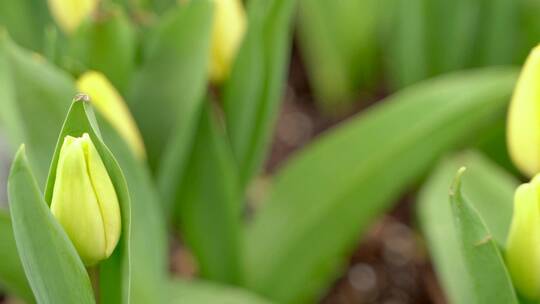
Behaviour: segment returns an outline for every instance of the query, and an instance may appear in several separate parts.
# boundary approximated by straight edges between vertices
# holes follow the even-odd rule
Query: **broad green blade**
[[[164,16],[152,38],[147,44],[145,60],[141,68],[134,76],[127,100],[140,129],[145,142],[150,165],[153,170],[157,170],[161,160],[162,154],[166,147],[173,130],[180,130],[184,139],[184,145],[188,146],[192,138],[203,98],[205,94],[208,70],[210,37],[212,17],[212,4],[207,0],[193,1],[173,9]],[[174,157],[180,162],[186,157],[185,153]]]
[[[39,54],[29,52],[15,45],[5,33],[0,33],[0,122],[13,152],[22,142],[27,146],[29,160],[35,170],[36,177],[40,186],[44,184],[59,130],[66,113],[69,108],[71,98],[76,92],[74,82],[70,76],[47,62]]]
[[[271,302],[247,290],[209,282],[196,280],[192,281],[174,279],[169,284],[169,295],[170,299],[169,303],[174,304],[230,304],[270,304]]]
[[[387,48],[388,64],[387,73],[389,77],[391,88],[396,89],[403,88],[427,77],[429,72],[428,59],[426,48],[427,44],[427,40],[424,31],[426,22],[424,18],[423,12],[425,8],[425,0],[397,0],[394,9],[395,14],[391,31],[389,31],[389,47]]]
[[[471,279],[471,298],[467,299],[467,303],[504,304],[518,303],[517,297],[503,259],[501,254],[492,236],[481,217],[476,210],[463,195],[461,191],[462,174],[464,173],[466,167],[461,167],[450,190],[450,202],[452,209],[457,237],[464,260],[465,272],[461,275]]]
[[[127,88],[135,69],[137,45],[135,26],[131,22],[121,8],[117,6],[113,6],[100,13],[103,17],[96,18],[82,25],[69,42],[69,48],[68,55],[72,62],[69,62],[69,69],[80,73],[89,70],[94,70],[102,72],[121,93],[126,93]]]
[[[495,120],[502,118],[516,78],[515,70],[499,69],[487,69],[478,71],[454,74],[425,82],[395,95],[331,131],[291,159],[277,174],[268,197],[248,228],[246,239],[246,256],[247,286],[270,298],[283,303],[295,303],[312,302],[331,282],[339,273],[347,255],[375,218],[387,210],[406,189],[417,181],[443,153],[465,143]]]
[[[126,182],[121,169],[112,153],[102,140],[91,106],[86,95],[78,95],[74,100],[61,130],[51,164],[44,196],[47,204],[51,204],[56,171],[60,150],[65,136],[80,137],[83,133],[88,133],[102,159],[110,177],[119,200],[122,222],[122,234],[117,246],[111,257],[100,264],[100,303],[130,303],[131,268],[130,254],[131,214],[130,199]]]
[[[223,102],[228,130],[234,154],[240,169],[241,184],[245,186],[258,171],[266,154],[281,100],[282,91],[291,43],[291,21],[297,0],[250,0],[248,4],[248,29],[242,45],[238,53],[229,78],[224,85],[223,92]]]
[[[11,294],[21,298],[30,303],[34,303],[34,297],[27,280],[16,247],[11,220],[8,212],[4,210],[0,210],[0,246],[3,250],[0,250],[0,286],[6,291]]]
[[[42,196],[28,163],[23,145],[17,153],[11,169],[8,184],[8,193],[14,234],[18,250],[24,270],[37,302],[42,303],[95,303],[91,283],[85,268],[76,251],[63,229],[54,218]]]
[[[44,44],[44,35],[46,26],[52,23],[49,14],[46,1],[40,0],[19,0],[17,1],[0,1],[0,32],[6,29],[16,42],[21,45],[34,51],[42,51]]]
[[[168,277],[168,241],[166,231],[166,222],[162,210],[162,206],[150,173],[146,165],[137,158],[123,139],[108,123],[105,119],[101,119],[100,114],[96,113],[104,140],[115,156],[123,172],[127,183],[131,201],[131,303],[135,304],[158,303],[165,303],[165,282]]]
[[[471,199],[470,201],[485,221],[487,228],[492,231],[494,240],[501,246],[505,243],[512,215],[513,192],[519,183],[510,175],[478,153],[474,152],[467,152],[445,160],[437,168],[422,188],[418,200],[418,218],[438,277],[448,298],[451,303],[467,303],[472,296],[472,283],[469,277],[463,275],[466,271],[464,262],[453,221],[451,207],[448,203],[448,190],[457,170],[463,166],[467,166],[467,173],[463,176],[462,193]]]
[[[378,40],[376,34],[380,1],[374,0],[366,0],[362,1],[354,0],[327,1],[322,0],[300,0],[298,11],[298,38],[300,50],[308,72],[309,79],[319,105],[327,112],[334,113],[347,108],[355,100],[360,90],[368,88],[374,84]]]
[[[187,160],[187,166],[180,179],[176,180],[175,212],[183,238],[195,255],[200,272],[203,277],[211,280],[234,284],[240,283],[242,274],[241,265],[241,221],[243,208],[238,182],[237,169],[224,130],[220,129],[217,117],[212,111],[211,105],[208,101],[204,107],[199,119],[196,138],[191,149],[190,156]]]

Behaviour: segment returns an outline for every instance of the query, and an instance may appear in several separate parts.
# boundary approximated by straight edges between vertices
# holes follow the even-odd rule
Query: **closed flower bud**
[[[515,165],[525,174],[531,177],[540,172],[540,66],[540,46],[534,49],[530,54],[523,68],[515,89],[509,110],[507,126],[507,140],[509,153]]]
[[[75,32],[79,26],[90,14],[94,12],[97,7],[99,0],[48,0],[49,9],[55,21],[62,30],[67,34],[71,34]]]
[[[145,158],[146,154],[142,138],[135,122],[124,100],[114,87],[102,73],[90,71],[83,74],[77,82],[78,90],[90,96],[91,103],[116,130],[123,138],[135,154],[140,158]]]
[[[52,213],[63,227],[86,266],[91,266],[109,257],[117,245],[121,231],[121,220],[118,199],[114,187],[100,156],[97,151],[89,136],[85,133],[81,138],[66,136],[60,151],[52,197],[51,208]]]
[[[540,299],[540,176],[537,176],[529,183],[521,185],[516,191],[514,199],[514,208],[512,221],[508,237],[506,249],[506,259],[508,268],[515,286],[519,293],[528,298],[533,300]]]
[[[244,9],[240,0],[214,0],[214,15],[212,36],[210,78],[215,83],[220,83],[227,78],[230,70],[235,58],[238,49],[242,41],[246,27],[246,18]]]

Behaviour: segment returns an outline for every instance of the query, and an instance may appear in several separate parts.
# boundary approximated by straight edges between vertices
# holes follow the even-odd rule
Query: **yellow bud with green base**
[[[66,136],[60,151],[53,190],[51,205],[51,211],[66,232],[80,256],[86,266],[91,266],[109,257],[115,249],[121,234],[121,220],[119,203],[115,189],[103,162],[90,137],[86,133],[79,137]]]
[[[514,210],[506,247],[506,259],[507,265],[516,289],[526,298],[535,300],[540,298],[540,175],[534,178],[531,182],[519,186],[515,193],[514,202]]]

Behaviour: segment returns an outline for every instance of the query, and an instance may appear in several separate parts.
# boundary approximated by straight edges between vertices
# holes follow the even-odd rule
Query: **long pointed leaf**
[[[512,90],[516,76],[514,70],[488,70],[457,74],[423,83],[399,93],[324,136],[295,157],[278,173],[268,198],[247,231],[246,250],[247,285],[272,299],[287,303],[311,302],[339,271],[344,259],[361,235],[375,218],[387,209],[398,196],[421,176],[440,155],[462,143],[495,119],[502,119],[505,106]]]
[[[472,283],[469,277],[463,275],[466,271],[461,249],[453,221],[451,207],[448,203],[448,190],[457,170],[462,166],[467,166],[467,174],[463,175],[462,190],[464,196],[471,198],[471,202],[481,215],[496,241],[502,246],[505,242],[511,220],[513,193],[518,183],[515,179],[500,168],[479,154],[472,152],[468,152],[445,160],[437,168],[423,187],[418,198],[418,210],[419,223],[426,238],[426,242],[439,279],[450,303],[467,303],[472,296]]]
[[[2,247],[0,251],[0,285],[7,291],[25,300],[30,303],[34,302],[34,297],[27,280],[20,260],[15,241],[10,217],[8,212],[0,209],[0,243]]]
[[[472,206],[467,199],[463,197],[461,190],[461,177],[464,172],[464,167],[458,173],[453,185],[450,190],[450,201],[454,218],[455,229],[457,230],[458,241],[461,246],[466,271],[463,275],[471,278],[472,288],[472,297],[466,301],[472,303],[477,303],[494,304],[499,303],[504,304],[519,303],[508,272],[501,254],[491,234],[488,230],[484,222],[478,213]]]
[[[23,267],[37,302],[42,303],[95,303],[92,289],[87,272],[75,249],[63,229],[54,218],[43,198],[31,171],[25,154],[24,147],[21,147],[17,153],[11,169],[8,185],[8,192],[13,223],[13,229],[18,250]]]

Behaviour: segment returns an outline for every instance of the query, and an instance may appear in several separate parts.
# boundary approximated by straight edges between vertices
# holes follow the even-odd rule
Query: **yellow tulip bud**
[[[530,54],[523,68],[515,89],[513,97],[510,105],[507,124],[507,140],[509,153],[515,165],[525,174],[531,177],[540,172],[540,46],[537,46]]]
[[[91,103],[116,130],[123,138],[135,154],[140,158],[145,158],[146,154],[142,137],[132,116],[125,102],[121,96],[105,76],[101,73],[93,71],[89,71],[82,75],[77,82],[78,90],[90,96]]]
[[[90,266],[109,257],[117,245],[121,231],[121,222],[119,202],[113,185],[99,154],[87,133],[78,138],[66,136],[60,151],[51,204],[51,212],[63,227],[79,254],[85,265]]]
[[[524,296],[530,299],[540,299],[540,176],[536,176],[530,183],[523,184],[516,190],[514,200],[514,209],[512,221],[507,241],[506,254],[507,265],[515,286],[518,291]]]
[[[246,27],[246,18],[244,9],[240,0],[215,0],[212,35],[210,77],[214,83],[220,83],[227,78],[230,70],[235,58],[238,49],[242,41]]]
[[[84,20],[86,18],[96,10],[99,0],[48,0],[49,9],[55,21],[66,34],[73,34],[79,26]]]

